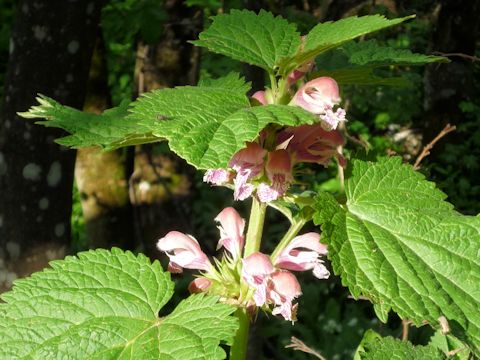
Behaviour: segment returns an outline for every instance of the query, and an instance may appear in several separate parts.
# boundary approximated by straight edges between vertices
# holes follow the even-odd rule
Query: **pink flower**
[[[280,314],[288,321],[296,321],[296,314],[297,304],[293,305],[292,301],[302,294],[300,284],[294,275],[287,271],[277,271],[271,275],[271,288],[268,295],[276,306],[271,313],[275,315]]]
[[[345,141],[341,133],[337,130],[327,131],[319,124],[312,125],[304,125],[296,127],[288,127],[277,135],[277,143],[288,143],[286,150],[292,154],[293,162],[309,162],[322,164],[326,166],[329,164],[332,157],[337,157],[341,165],[345,166],[345,159],[337,150],[338,146],[344,145]]]
[[[257,195],[260,201],[265,202],[269,202],[277,199],[285,193],[293,179],[292,172],[291,174],[292,167],[290,155],[285,149],[280,149],[268,153],[268,158],[266,168],[266,173],[268,178],[271,182],[271,185],[263,183],[258,186],[257,191]]]
[[[293,104],[303,108],[308,111],[315,114],[323,114],[327,108],[331,109],[336,104],[340,103],[339,90],[338,85],[334,79],[329,77],[320,77],[306,83],[297,91],[292,100]]]
[[[323,121],[322,125],[323,125],[326,130],[332,130],[336,129],[339,123],[342,122],[346,121],[346,113],[344,109],[340,108],[338,108],[334,113],[332,109],[326,109],[325,113],[324,115],[320,115],[320,117]]]
[[[258,143],[252,142],[248,142],[246,148],[241,150],[235,154],[230,162],[229,166],[237,172],[236,178],[234,180],[234,200],[243,200],[250,196],[254,188],[253,185],[247,183],[247,181],[259,175],[263,170],[264,162],[264,158],[267,152],[266,150],[261,147]]]
[[[209,279],[201,277],[197,278],[196,278],[189,284],[188,289],[191,294],[201,293],[206,291],[211,285],[212,283]]]
[[[257,100],[258,101],[263,105],[266,105],[267,103],[267,101],[265,95],[265,91],[256,91],[252,96],[252,98]]]
[[[234,259],[240,258],[244,245],[244,238],[243,234],[245,226],[245,220],[241,218],[237,211],[232,207],[227,207],[218,214],[215,220],[221,224],[218,227],[220,231],[220,239],[218,243],[217,250],[223,246],[227,250],[228,250]]]
[[[254,142],[247,142],[245,148],[237,152],[232,158],[229,165],[231,167],[237,172],[249,170],[250,172],[250,176],[253,177],[257,175],[262,171],[263,167],[264,158],[267,152],[266,150],[261,147],[258,143]]]
[[[291,103],[303,108],[312,113],[320,115],[322,123],[326,130],[336,129],[340,122],[346,121],[346,113],[344,109],[339,108],[334,112],[332,108],[340,102],[339,91],[338,86],[335,80],[329,77],[321,77],[310,81],[300,88],[294,96]]]
[[[224,169],[210,169],[205,172],[203,179],[204,182],[211,183],[215,185],[222,185],[228,182],[229,181],[229,177],[230,175],[228,171]]]
[[[183,271],[183,268],[204,270],[208,272],[211,268],[211,264],[207,257],[203,252],[200,247],[197,240],[192,236],[176,231],[171,231],[164,237],[159,240],[156,247],[161,251],[165,252],[169,257],[170,261],[168,268],[169,271],[179,273]]]
[[[275,266],[288,270],[299,271],[313,270],[313,275],[319,279],[324,279],[328,278],[330,274],[326,267],[323,265],[323,261],[319,259],[320,255],[327,255],[327,246],[319,242],[320,235],[314,232],[310,232],[294,238],[280,254],[275,261]]]
[[[234,200],[242,201],[250,197],[254,189],[254,185],[247,183],[250,178],[250,171],[246,170],[245,171],[241,171],[237,173],[237,175],[234,180]]]
[[[267,288],[269,277],[275,270],[268,256],[259,252],[255,252],[242,260],[242,277],[246,283],[255,288],[254,299],[256,305],[261,306],[267,302]]]

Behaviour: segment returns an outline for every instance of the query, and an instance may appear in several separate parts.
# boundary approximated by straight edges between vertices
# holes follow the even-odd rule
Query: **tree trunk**
[[[89,65],[100,14],[100,2],[39,0],[35,2],[24,0],[19,2],[11,39],[11,51],[5,84],[5,96],[0,133],[0,261],[0,290],[10,287],[13,278],[25,276],[46,266],[48,261],[65,255],[69,245],[73,173],[76,152],[64,149],[54,143],[54,139],[61,136],[62,132],[39,126],[18,116],[17,112],[26,110],[35,103],[35,96],[40,92],[72,107],[82,108]]]
[[[129,201],[127,168],[125,164],[126,149],[121,149],[114,151],[105,152],[96,147],[78,149],[75,168],[75,177],[80,196],[83,214],[85,221],[85,230],[88,248],[110,248],[114,246],[124,249],[134,249],[133,215],[132,208]],[[100,113],[110,106],[111,102],[107,79],[107,74],[104,43],[99,35],[92,61],[84,109],[85,112]]]
[[[136,236],[143,245],[142,251],[153,257],[158,257],[159,253],[155,246],[157,240],[169,231],[174,229],[191,232],[191,227],[187,217],[191,195],[191,180],[193,176],[193,168],[173,153],[158,150],[158,146],[150,145],[136,146],[134,171],[130,181],[130,199],[134,208],[136,231]],[[166,10],[168,14],[168,22],[165,26],[164,33],[158,44],[149,45],[139,44],[137,55],[136,78],[139,93],[161,88],[195,84],[198,80],[199,68],[199,50],[187,42],[197,38],[202,24],[202,15],[191,8],[187,8],[182,1],[174,0],[166,2]]]

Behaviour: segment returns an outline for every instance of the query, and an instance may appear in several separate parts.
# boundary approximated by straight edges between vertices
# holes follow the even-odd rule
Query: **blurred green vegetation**
[[[298,322],[292,326],[277,318],[266,319],[260,314],[262,330],[258,330],[266,340],[263,346],[264,359],[310,359],[308,354],[282,348],[289,343],[291,336],[296,336],[331,360],[350,359],[365,330],[371,328],[385,335],[400,336],[402,322],[393,314],[388,324],[381,324],[374,314],[373,308],[368,301],[353,301],[337,277],[326,281],[317,281],[309,274],[301,274],[303,295],[299,302]],[[346,152],[368,147],[370,151],[385,156],[396,152],[412,163],[419,144],[412,143],[422,126],[424,97],[423,86],[424,68],[401,67],[384,70],[390,74],[407,78],[410,85],[402,87],[376,86],[346,86],[342,88],[342,97],[348,110],[347,130],[350,136],[358,141],[349,141]],[[136,49],[139,43],[155,43],[162,36],[164,24],[169,21],[162,0],[110,0],[103,10],[101,24],[106,51],[110,95],[114,104],[134,96],[134,71],[137,54]],[[451,202],[463,213],[476,214],[480,212],[480,181],[479,177],[480,141],[480,65],[475,66],[476,99],[458,103],[458,115],[461,119],[457,132],[463,140],[446,144],[433,162],[426,159],[422,170],[447,193]],[[408,9],[393,14],[383,5],[366,5],[358,9],[358,15],[379,13],[394,17],[417,13],[417,19],[373,37],[381,44],[425,54],[432,29],[430,18],[436,2],[431,0],[415,0]],[[218,234],[213,219],[223,207],[233,205],[231,190],[221,188],[213,188],[202,181],[202,174],[197,173],[192,180],[192,191],[195,195],[188,212],[196,236],[213,255]],[[311,10],[321,5],[322,1],[308,1],[310,11],[295,1],[268,1],[265,7],[295,22],[303,33],[318,22]],[[14,0],[0,0],[0,94],[1,98],[9,46],[9,36],[15,5]],[[230,59],[202,51],[200,62],[200,78],[217,77],[232,71],[245,72],[245,67]],[[301,169],[303,181],[314,181],[315,189],[340,190],[336,167],[306,166]],[[232,8],[242,8],[244,2],[221,0],[189,0],[185,3],[201,12],[205,26],[210,22],[209,17]],[[81,211],[80,196],[75,187],[72,220],[72,235],[75,251],[86,247],[85,226]],[[281,215],[270,210],[265,230],[266,240],[265,249],[271,249],[288,226]],[[410,340],[424,345],[432,332],[424,327],[410,332]],[[178,278],[178,285],[184,295],[189,281],[188,277]],[[247,218],[248,203],[235,203],[236,208]],[[165,145],[159,145],[159,152],[169,151]],[[401,138],[397,135],[403,132],[409,136]]]

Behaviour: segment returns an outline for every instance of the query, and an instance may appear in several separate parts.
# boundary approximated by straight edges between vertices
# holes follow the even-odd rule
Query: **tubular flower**
[[[312,113],[320,115],[324,127],[328,130],[336,129],[339,123],[346,120],[345,116],[346,114],[344,110],[339,108],[334,112],[332,108],[340,102],[339,91],[338,85],[334,79],[329,77],[320,77],[308,82],[300,88],[294,96],[291,103],[303,108]]]
[[[322,255],[327,255],[327,246],[320,243],[320,235],[314,232],[310,232],[294,238],[280,254],[276,260],[274,265],[280,268],[295,271],[300,271],[313,270],[313,275],[319,279],[325,279],[329,277],[330,273],[319,258]]]
[[[279,314],[283,316],[287,321],[296,321],[296,314],[297,304],[292,304],[292,301],[302,294],[300,285],[295,275],[287,271],[277,271],[271,275],[271,286],[268,293],[268,297],[272,300],[276,307],[273,309],[272,314],[276,315]]]
[[[252,286],[255,290],[254,299],[256,305],[261,306],[267,302],[267,288],[270,276],[275,270],[268,256],[259,252],[255,252],[242,260],[243,265],[242,268],[242,277],[248,285]]]
[[[165,253],[169,256],[170,262],[167,269],[171,272],[182,273],[183,268],[203,270],[209,272],[212,266],[206,255],[204,254],[199,245],[197,240],[192,236],[176,231],[171,231],[164,237],[159,240],[157,244],[157,248]]]
[[[278,134],[276,142],[284,144],[288,142],[286,149],[292,156],[294,163],[303,162],[318,163],[326,166],[329,164],[332,157],[336,157],[341,165],[345,166],[346,160],[337,150],[338,146],[344,145],[345,141],[341,133],[336,130],[328,131],[324,130],[320,124],[304,125],[296,127],[291,127],[287,128]]]
[[[340,102],[339,91],[338,85],[334,79],[329,77],[319,77],[304,84],[293,97],[293,103],[298,106],[299,106],[312,113],[316,114],[320,114],[324,113],[326,108],[331,108]]]
[[[258,186],[257,190],[257,194],[260,201],[265,202],[276,200],[284,194],[293,180],[292,172],[292,166],[290,156],[287,150],[282,149],[269,152],[266,168],[266,174],[272,185],[270,185],[263,183]]]
[[[266,150],[261,147],[258,143],[252,142],[248,142],[246,148],[241,150],[235,154],[230,162],[229,166],[235,170],[237,174],[234,180],[234,200],[243,200],[250,196],[254,189],[253,185],[247,183],[247,181],[259,175],[263,170],[264,158],[267,152]]]
[[[243,234],[245,226],[245,220],[241,218],[237,211],[232,207],[227,207],[218,214],[215,220],[221,224],[218,227],[220,231],[220,239],[218,243],[217,250],[223,246],[225,249],[229,251],[233,258],[235,260],[241,257],[244,245],[244,238]]]

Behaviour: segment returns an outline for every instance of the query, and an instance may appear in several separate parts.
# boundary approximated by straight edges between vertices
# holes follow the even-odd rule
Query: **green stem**
[[[277,87],[277,82],[274,74],[273,73],[269,73],[270,83],[272,91],[273,98],[276,99]]]
[[[266,204],[261,202],[253,196],[252,198],[252,204],[245,246],[244,254],[244,258],[250,255],[255,252],[259,251],[260,247],[265,216],[266,210]]]
[[[239,327],[235,336],[234,342],[230,350],[230,360],[244,360],[246,359],[248,344],[249,322],[249,318],[246,312],[246,308],[238,308],[235,313],[235,315],[238,319],[239,323]]]
[[[273,264],[277,258],[280,254],[281,252],[290,242],[298,233],[303,227],[307,221],[307,220],[302,218],[302,219],[294,221],[271,255],[271,260]]]

